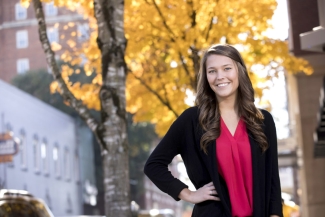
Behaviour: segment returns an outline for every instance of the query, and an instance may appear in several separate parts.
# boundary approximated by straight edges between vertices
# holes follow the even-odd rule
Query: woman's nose
[[[216,78],[219,80],[223,79],[224,77],[222,72],[217,72],[216,74]]]

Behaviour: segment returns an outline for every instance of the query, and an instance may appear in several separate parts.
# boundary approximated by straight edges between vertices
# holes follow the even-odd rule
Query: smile
[[[218,87],[222,87],[226,86],[230,84],[230,82],[226,83],[223,83],[215,85]]]

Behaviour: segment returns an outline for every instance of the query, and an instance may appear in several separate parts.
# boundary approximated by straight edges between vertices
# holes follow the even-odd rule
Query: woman
[[[281,191],[278,170],[276,128],[272,117],[267,111],[257,109],[254,104],[254,91],[243,60],[238,51],[230,45],[213,45],[205,53],[202,58],[197,89],[196,107],[189,108],[183,112],[171,126],[167,133],[150,156],[145,165],[144,172],[159,189],[173,197],[177,201],[181,199],[195,204],[192,217],[229,217],[233,216],[240,217],[252,216],[257,217],[282,217]],[[187,170],[188,176],[197,190],[190,191],[187,185],[172,176],[168,169],[168,165],[177,154],[181,155]]]

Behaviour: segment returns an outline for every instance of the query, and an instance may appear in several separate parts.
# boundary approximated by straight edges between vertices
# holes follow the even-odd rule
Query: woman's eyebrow
[[[230,66],[233,64],[224,64],[226,65],[222,65],[221,67]],[[208,67],[208,69],[213,68],[217,68],[213,66],[210,67]]]

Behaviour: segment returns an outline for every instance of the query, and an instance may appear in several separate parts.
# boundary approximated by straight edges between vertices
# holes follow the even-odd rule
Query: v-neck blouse
[[[216,141],[216,153],[218,164],[218,171],[225,181],[228,188],[230,198],[232,215],[234,217],[244,217],[253,216],[253,188],[252,165],[251,150],[248,135],[244,121],[240,119],[234,134],[232,135],[221,117],[220,126],[221,132],[219,137]]]

